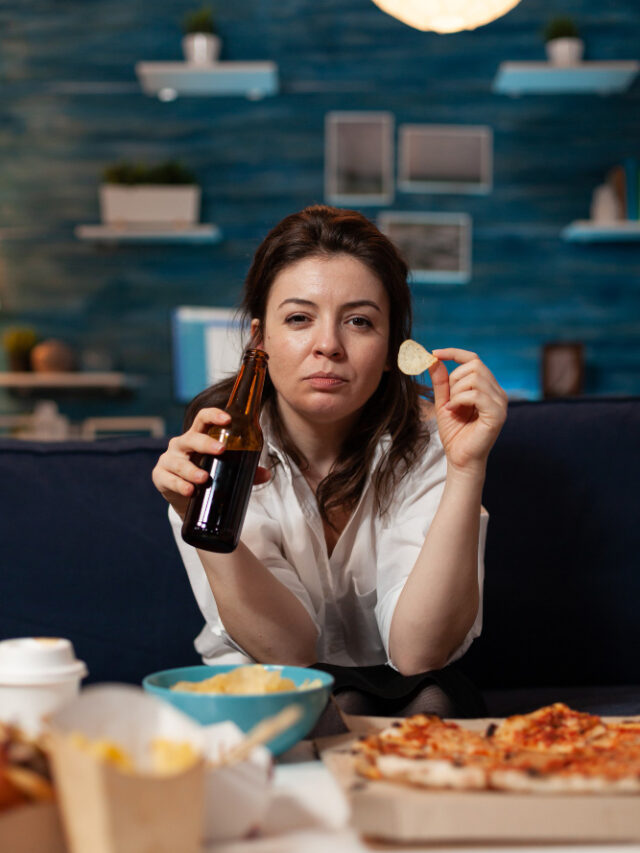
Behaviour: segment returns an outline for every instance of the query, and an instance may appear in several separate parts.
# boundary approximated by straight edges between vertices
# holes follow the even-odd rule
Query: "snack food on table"
[[[183,681],[177,682],[169,688],[173,691],[201,693],[232,694],[236,695],[247,694],[263,694],[294,690],[303,690],[321,686],[320,680],[307,680],[297,688],[292,679],[282,677],[278,671],[266,669],[263,665],[257,664],[237,667],[225,673],[221,673],[199,682]]]
[[[150,741],[149,746],[151,761],[150,768],[151,772],[157,775],[168,775],[181,772],[192,766],[199,759],[199,754],[189,742],[183,741],[175,741],[165,738],[157,737]],[[74,731],[69,737],[76,747],[90,753],[96,758],[112,765],[124,773],[131,773],[142,772],[142,768],[137,768],[132,757],[121,745],[110,739],[102,738],[92,740],[82,733]]]
[[[491,724],[484,734],[471,731],[455,723],[442,720],[436,716],[418,715],[396,722],[383,731],[364,738],[354,746],[357,772],[369,778],[389,780],[429,788],[448,788],[470,790],[487,789],[547,793],[640,793],[640,719],[616,722],[602,720],[599,716],[575,711],[562,703],[555,703],[528,714],[512,716],[497,724]]]
[[[192,744],[186,741],[175,741],[159,737],[153,739],[150,745],[154,772],[159,775],[168,775],[186,770],[194,764],[199,756]]]
[[[14,726],[0,722],[0,812],[9,808],[30,802],[50,801],[55,797],[51,780],[48,759],[39,742],[29,737]]]
[[[438,359],[429,352],[420,344],[414,340],[408,339],[403,342],[400,346],[398,354],[398,366],[401,371],[408,375],[417,375],[422,373],[430,367],[438,362]]]

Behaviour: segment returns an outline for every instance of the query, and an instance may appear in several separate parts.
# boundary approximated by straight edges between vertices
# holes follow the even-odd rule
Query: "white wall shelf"
[[[198,65],[181,62],[138,62],[135,68],[141,87],[146,94],[157,97],[164,101],[170,101],[179,96],[244,96],[252,100],[276,94],[278,90],[277,64],[269,61],[243,62],[217,62],[210,65]]]
[[[75,235],[79,240],[101,243],[117,244],[121,243],[140,244],[177,244],[181,243],[196,244],[214,244],[220,242],[222,238],[221,230],[214,224],[204,224],[179,226],[133,224],[117,226],[111,225],[97,224],[93,225],[78,225],[75,229]]]
[[[546,62],[504,62],[500,65],[492,87],[494,92],[512,95],[535,94],[596,93],[606,95],[627,90],[640,71],[640,62],[630,61],[597,62],[592,61],[565,67],[556,66]]]
[[[0,388],[25,393],[44,393],[57,391],[78,392],[97,392],[117,394],[135,389],[141,386],[143,381],[140,377],[118,372],[78,372],[0,372]]]
[[[593,222],[589,220],[576,220],[564,228],[561,235],[564,240],[576,242],[627,242],[640,241],[640,221],[626,220],[608,224]]]

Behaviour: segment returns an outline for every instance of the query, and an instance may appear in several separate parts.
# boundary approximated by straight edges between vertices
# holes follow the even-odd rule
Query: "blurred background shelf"
[[[563,240],[578,242],[627,242],[640,241],[640,221],[632,220],[614,222],[609,224],[595,223],[589,220],[576,220],[563,229],[562,236]]]
[[[95,225],[78,225],[75,229],[75,234],[78,239],[91,242],[149,244],[159,243],[163,244],[178,243],[201,244],[214,244],[220,242],[223,236],[218,226],[211,224],[204,224],[181,227],[124,225],[118,226],[97,224]]]
[[[20,396],[31,396],[54,393],[85,394],[111,394],[116,395],[131,392],[143,385],[143,377],[117,372],[79,372],[0,372],[0,389],[5,389],[13,392]]]
[[[252,100],[276,94],[278,90],[277,64],[269,61],[235,62],[217,62],[209,66],[201,66],[180,62],[137,62],[135,69],[142,89],[148,95],[157,96],[161,100],[170,101],[179,96],[244,96]]]
[[[515,95],[526,94],[539,94],[590,93],[609,94],[626,90],[631,84],[640,71],[640,62],[629,61],[596,62],[594,61],[565,67],[555,66],[545,62],[502,62],[493,83],[493,92]]]

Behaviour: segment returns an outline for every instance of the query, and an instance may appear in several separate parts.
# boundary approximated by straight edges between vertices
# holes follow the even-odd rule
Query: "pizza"
[[[382,731],[363,738],[354,745],[357,772],[371,779],[393,781],[422,787],[464,790],[493,790],[548,793],[560,792],[583,793],[591,792],[640,793],[640,720],[606,721],[599,716],[573,710],[563,703],[555,703],[528,714],[511,716],[498,723],[491,723],[484,732],[476,732],[450,721],[429,715],[416,715],[393,723]]]

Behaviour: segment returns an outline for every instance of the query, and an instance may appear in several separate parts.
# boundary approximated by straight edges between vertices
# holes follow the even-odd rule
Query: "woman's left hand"
[[[434,392],[435,410],[439,432],[449,465],[454,469],[474,474],[484,472],[488,455],[506,419],[507,407],[507,396],[491,372],[475,353],[454,348],[432,350],[439,361],[429,369]],[[452,360],[459,364],[449,375],[443,360]]]

